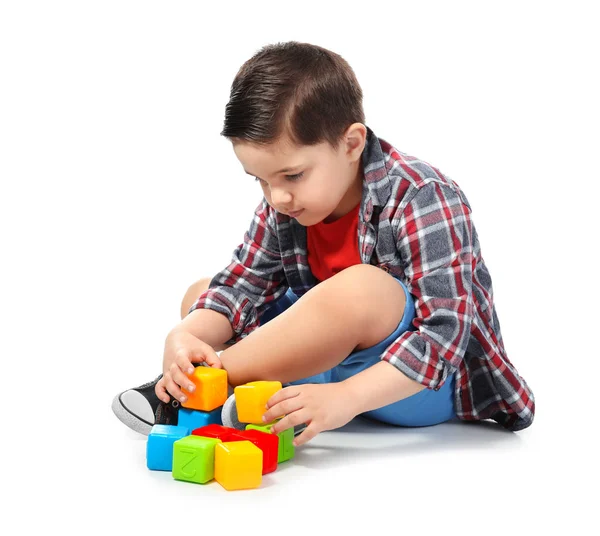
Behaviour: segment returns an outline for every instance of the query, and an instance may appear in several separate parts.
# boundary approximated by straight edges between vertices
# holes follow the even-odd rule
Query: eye
[[[294,175],[286,175],[286,177],[289,181],[293,182],[299,180],[304,175],[304,171]],[[257,181],[263,184],[267,184],[263,180],[257,177],[255,177],[255,181]]]

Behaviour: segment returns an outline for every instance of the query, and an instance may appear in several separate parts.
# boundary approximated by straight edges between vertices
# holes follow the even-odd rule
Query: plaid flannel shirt
[[[416,329],[402,334],[382,353],[381,358],[396,367],[410,378],[437,391],[452,372],[456,375],[455,407],[458,418],[469,421],[492,419],[508,429],[516,431],[528,427],[533,421],[535,406],[533,393],[507,357],[494,304],[491,278],[481,254],[479,241],[471,216],[471,207],[465,195],[454,181],[426,162],[397,150],[367,127],[367,141],[362,157],[364,172],[363,192],[359,214],[358,237],[359,252],[363,263],[375,265],[403,281],[415,299],[416,317],[413,323]],[[306,228],[292,218],[274,210],[262,197],[242,242],[234,251],[230,264],[212,279],[209,287],[189,309],[208,308],[224,314],[230,321],[234,334],[228,343],[238,342],[258,327],[262,312],[290,288],[300,297],[318,283],[310,269],[307,258]]]

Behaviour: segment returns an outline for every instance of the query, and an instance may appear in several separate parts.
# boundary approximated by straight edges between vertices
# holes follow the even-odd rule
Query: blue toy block
[[[172,471],[173,451],[173,445],[175,441],[190,435],[190,429],[184,426],[160,425],[153,425],[147,441],[146,457],[148,469],[153,470]]]
[[[180,407],[178,414],[178,425],[186,427],[193,431],[195,429],[211,424],[222,424],[221,415],[222,406],[212,411],[208,412],[197,410]]]

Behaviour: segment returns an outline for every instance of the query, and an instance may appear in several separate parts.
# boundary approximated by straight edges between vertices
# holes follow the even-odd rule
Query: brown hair
[[[286,135],[294,145],[313,145],[326,141],[335,149],[348,126],[356,122],[365,123],[362,101],[362,90],[351,67],[340,55],[315,45],[290,41],[265,46],[241,66],[232,84],[229,101],[226,106],[222,135],[232,141],[244,141],[260,145],[267,145]]]

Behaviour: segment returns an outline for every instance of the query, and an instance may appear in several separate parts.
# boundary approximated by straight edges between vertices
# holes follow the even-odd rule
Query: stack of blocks
[[[260,487],[263,474],[274,472],[279,464],[294,457],[293,427],[274,436],[271,432],[272,423],[264,424],[262,418],[266,410],[266,404],[270,397],[283,387],[279,381],[255,381],[236,387],[234,391],[239,422],[247,424],[245,431],[222,426],[221,415],[222,406],[227,399],[227,372],[223,369],[196,367],[190,378],[196,387],[193,393],[188,393],[188,400],[180,407],[177,425],[154,425],[148,437],[146,455],[148,468],[152,470],[172,471],[173,479],[204,484],[214,479],[227,490],[248,489]]]

